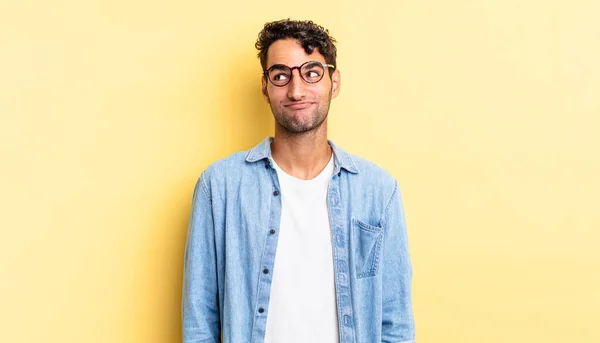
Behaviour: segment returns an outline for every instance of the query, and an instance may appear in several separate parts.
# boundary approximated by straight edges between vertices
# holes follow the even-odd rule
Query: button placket
[[[334,270],[337,276],[335,281],[336,289],[336,295],[338,307],[338,313],[340,336],[340,343],[344,343],[353,342],[354,336],[354,331],[352,319],[351,291],[348,284],[347,275],[349,275],[347,242],[346,243],[347,232],[346,225],[344,225],[344,210],[341,205],[342,202],[340,197],[338,185],[339,178],[334,176],[330,182],[328,198],[328,209],[330,217],[330,224],[332,233],[334,256]]]
[[[261,183],[262,190],[269,187],[273,190],[265,193],[270,197],[264,201],[269,209],[268,223],[266,223],[267,233],[265,239],[262,258],[260,263],[263,268],[259,272],[258,281],[257,301],[255,309],[256,313],[254,320],[252,336],[250,342],[263,342],[268,314],[269,297],[272,281],[272,270],[275,257],[277,242],[277,229],[280,225],[281,209],[281,200],[279,188],[279,184],[276,172],[267,162],[265,168],[265,175],[269,182]]]

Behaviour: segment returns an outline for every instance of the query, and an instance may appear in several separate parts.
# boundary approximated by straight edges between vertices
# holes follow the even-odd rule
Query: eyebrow
[[[322,66],[322,63],[317,61],[312,61],[308,63],[305,66],[305,68],[311,68],[317,66]]]
[[[285,65],[281,64],[276,64],[267,69],[268,70],[289,70],[289,67]]]

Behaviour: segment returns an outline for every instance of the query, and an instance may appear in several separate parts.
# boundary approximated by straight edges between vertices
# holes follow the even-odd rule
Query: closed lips
[[[310,102],[300,102],[298,103],[291,103],[283,106],[293,109],[303,109],[309,107],[314,103]]]

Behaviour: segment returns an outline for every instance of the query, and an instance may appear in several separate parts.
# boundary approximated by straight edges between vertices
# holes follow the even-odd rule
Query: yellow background
[[[343,79],[341,95],[333,101],[330,117],[330,138],[347,150],[377,162],[397,176],[403,190],[414,269],[414,302],[418,342],[431,342],[600,342],[600,21],[598,0],[544,1],[501,0],[411,1],[170,1],[44,1],[0,0],[0,342],[69,342],[179,342],[182,259],[193,186],[201,171],[211,162],[236,151],[247,149],[272,132],[272,117],[260,94],[260,68],[253,45],[264,22],[284,18],[311,19],[327,27],[339,42],[338,66]]]

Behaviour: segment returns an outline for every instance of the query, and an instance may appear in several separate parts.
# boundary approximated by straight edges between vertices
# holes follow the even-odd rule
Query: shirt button
[[[270,273],[269,272],[269,270],[265,268],[264,270],[263,268],[263,273],[266,274]]]
[[[271,234],[275,234],[276,231],[273,229],[272,229],[268,232]]]
[[[277,190],[276,189],[273,193],[274,196],[278,196],[279,195],[279,191]]]
[[[265,309],[264,311],[264,307],[263,309],[262,307],[258,309],[259,314],[260,313],[264,313]]]

